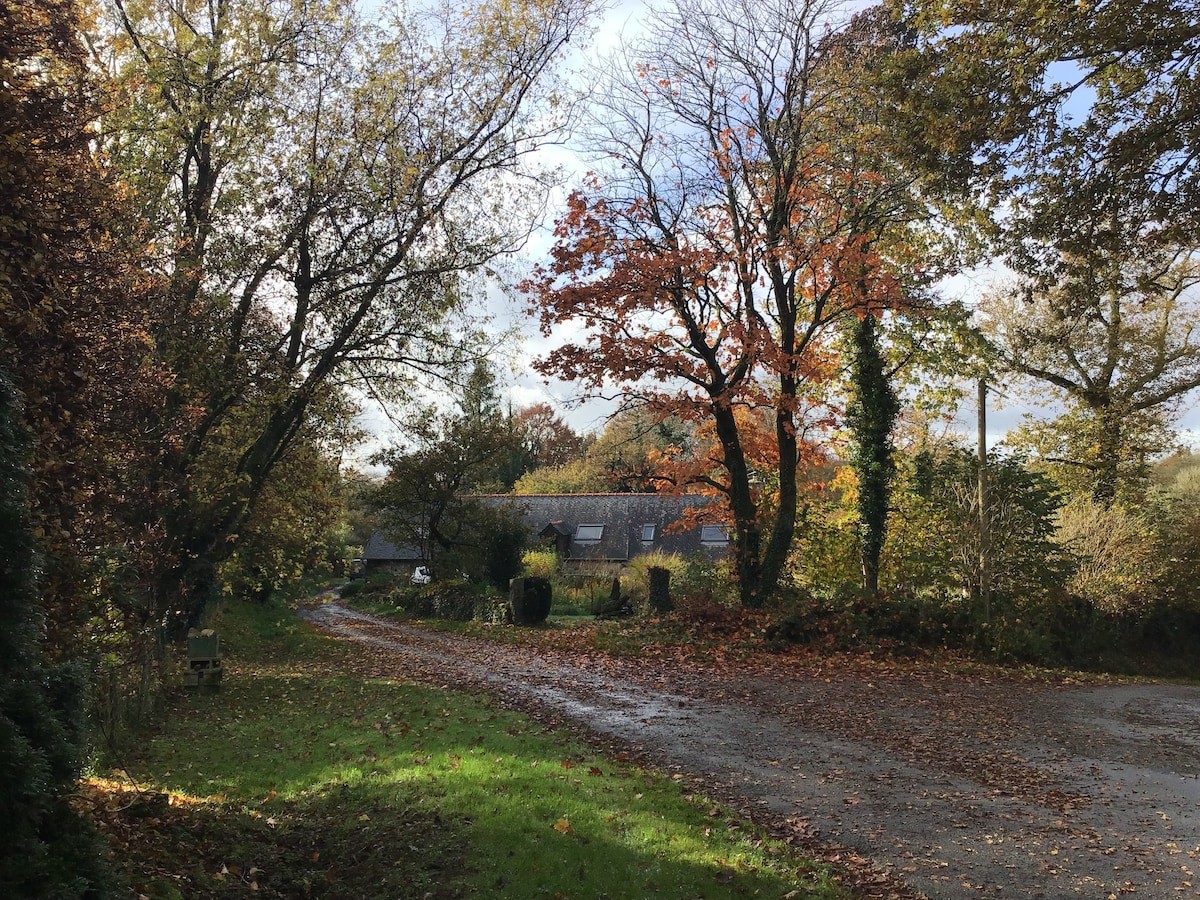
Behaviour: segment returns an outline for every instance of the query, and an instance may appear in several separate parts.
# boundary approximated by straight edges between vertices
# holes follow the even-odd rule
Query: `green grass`
[[[170,810],[153,818],[152,841],[131,825],[125,872],[138,891],[152,897],[225,895],[359,897],[631,898],[844,897],[827,872],[666,777],[600,756],[568,732],[548,730],[527,717],[497,708],[488,699],[374,675],[387,661],[309,632],[286,611],[229,604],[216,624],[226,649],[226,682],[218,692],[177,692],[171,715],[129,769],[144,787],[172,794]]]

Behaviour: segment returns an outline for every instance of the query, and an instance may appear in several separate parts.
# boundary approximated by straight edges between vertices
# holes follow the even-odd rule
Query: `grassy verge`
[[[509,897],[626,898],[843,897],[828,873],[667,778],[598,755],[570,735],[495,707],[486,699],[403,681],[356,676],[356,655],[370,652],[313,634],[285,610],[230,604],[217,623],[226,651],[226,682],[218,692],[175,692],[168,720],[126,767],[143,791],[136,794],[118,780],[90,779],[81,795],[114,846],[114,856],[137,893],[151,898],[241,895],[292,897]]]

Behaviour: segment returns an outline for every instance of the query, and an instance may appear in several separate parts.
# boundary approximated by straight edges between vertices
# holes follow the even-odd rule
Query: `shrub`
[[[676,585],[686,578],[689,572],[689,561],[677,554],[670,554],[657,550],[653,552],[639,555],[630,560],[625,570],[627,574],[637,579],[643,587],[648,586],[648,570],[652,568],[660,568],[668,570],[671,574],[671,583]]]
[[[711,598],[722,605],[731,606],[737,605],[738,601],[735,582],[732,575],[731,562],[726,559],[714,560],[702,553],[695,553],[684,557],[682,571],[678,573],[672,569],[673,594],[678,598],[693,595]]]
[[[828,592],[859,583],[861,577],[861,558],[852,507],[853,496],[856,489],[851,470],[844,466],[830,486],[810,485],[808,495],[802,498],[796,521],[795,535],[788,563],[799,586],[817,592]]]
[[[491,521],[483,538],[483,576],[488,583],[500,590],[507,590],[510,580],[521,574],[524,552],[529,540],[528,529],[522,518],[509,510],[498,509],[492,511]]]
[[[454,580],[435,583],[431,592],[433,617],[441,619],[462,622],[471,620],[475,617],[476,595],[467,584],[461,581]]]
[[[978,460],[969,452],[958,447],[940,455],[924,452],[911,460],[893,497],[895,508],[890,522],[882,580],[887,590],[897,594],[919,594],[929,590],[945,596],[957,591],[966,596],[978,596],[980,584],[980,541],[978,491]],[[1072,574],[1072,562],[1054,539],[1061,497],[1048,476],[1029,470],[1019,456],[993,460],[988,467],[992,575],[991,586],[994,594],[1030,598],[1061,590]]]
[[[597,613],[610,596],[613,575],[607,571],[561,571],[550,580],[553,588],[553,605],[552,610],[555,615],[576,615]]]
[[[1061,510],[1059,515],[1057,541],[1077,560],[1077,570],[1069,585],[1071,590],[1105,612],[1118,613],[1145,608],[1152,600],[1152,584],[1162,572],[1163,566],[1152,530],[1141,516],[1118,506],[1107,508],[1089,498],[1077,498]]]
[[[481,622],[489,624],[500,624],[506,620],[508,612],[508,601],[506,597],[490,591],[476,596],[475,601],[474,618]]]
[[[362,594],[379,594],[389,592],[402,582],[402,576],[387,572],[379,572],[366,576],[363,582]]]
[[[553,548],[527,549],[522,556],[522,564],[524,575],[549,579],[559,573],[560,562],[557,554]]]
[[[17,420],[16,391],[5,375],[0,372],[0,772],[0,814],[5,824],[4,849],[0,854],[0,881],[7,897],[104,897],[108,888],[100,841],[86,822],[71,809],[68,800],[79,770],[86,732],[85,709],[86,681],[82,665],[76,661],[49,661],[39,643],[38,551],[29,514],[26,473],[21,465],[30,442]]]
[[[1164,565],[1160,573],[1159,603],[1188,614],[1200,614],[1200,582],[1195,575],[1200,569],[1200,465],[1194,463],[1177,476],[1165,490],[1152,495],[1159,546],[1159,555]]]
[[[768,642],[777,649],[785,644],[802,643],[837,649],[867,646],[895,651],[910,647],[935,649],[963,647],[971,644],[974,627],[968,605],[960,599],[934,594],[874,594],[855,587],[845,586],[835,592],[820,595],[801,590],[792,596],[789,612],[766,628],[765,636]]]
[[[388,596],[388,600],[393,604],[395,608],[409,615],[419,618],[433,618],[435,611],[435,604],[437,593],[437,588],[436,584],[418,586],[412,585],[400,586],[394,589]]]

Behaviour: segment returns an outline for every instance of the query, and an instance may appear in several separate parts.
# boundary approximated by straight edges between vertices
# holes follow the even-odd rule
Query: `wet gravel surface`
[[[543,652],[391,623],[330,603],[301,611],[317,627],[373,647],[375,665],[394,677],[443,675],[447,683],[481,686],[504,701],[548,718],[567,718],[673,772],[682,772],[757,820],[774,825],[841,863],[858,862],[860,884],[867,893],[945,898],[1200,897],[1200,687],[1159,684],[1097,684],[1053,683],[916,666],[860,665],[850,661],[798,662],[782,656],[771,668],[712,667]],[[872,887],[870,870],[884,873]]]

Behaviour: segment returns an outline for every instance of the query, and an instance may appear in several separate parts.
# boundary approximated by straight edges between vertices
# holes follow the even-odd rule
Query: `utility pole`
[[[987,473],[988,458],[986,432],[986,414],[987,384],[985,379],[980,378],[978,385],[978,485],[979,531],[980,538],[979,555],[980,596],[985,624],[990,623],[991,561],[990,532]]]

